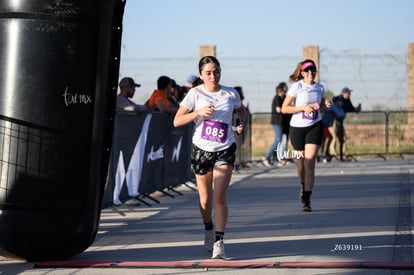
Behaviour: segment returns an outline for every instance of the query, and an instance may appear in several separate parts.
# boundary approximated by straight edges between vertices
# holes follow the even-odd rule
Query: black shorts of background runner
[[[323,126],[322,121],[319,121],[319,122],[311,126],[307,127],[290,127],[290,132],[291,140],[294,150],[301,151],[305,150],[305,144],[315,144],[320,146],[322,144],[323,136]]]

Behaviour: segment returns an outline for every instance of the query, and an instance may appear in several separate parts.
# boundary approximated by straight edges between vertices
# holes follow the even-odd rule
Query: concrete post
[[[199,54],[200,52],[200,58],[204,57],[202,56],[207,56],[207,55],[216,57],[216,46],[214,45],[202,45],[201,44]]]
[[[318,72],[316,76],[315,81],[319,81],[319,46],[313,45],[309,45],[307,46],[303,46],[303,59],[312,59],[315,63],[317,67]]]
[[[414,137],[414,83],[414,43],[409,43],[408,45],[407,62],[407,96],[408,100],[407,109],[409,111],[408,116],[408,141],[413,143]]]

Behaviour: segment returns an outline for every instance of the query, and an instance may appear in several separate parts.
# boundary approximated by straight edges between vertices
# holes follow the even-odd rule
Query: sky
[[[333,0],[213,0],[206,1],[179,0],[127,0],[124,16],[123,57],[185,57],[191,55],[198,56],[198,46],[203,45],[217,45],[217,53],[221,55],[248,56],[288,55],[294,52],[301,52],[303,45],[318,45],[322,48],[328,48],[340,51],[351,49],[376,53],[406,51],[407,43],[414,42],[414,0],[349,0],[345,1]]]
[[[126,0],[124,19],[120,77],[124,74],[122,70],[127,68],[129,72],[134,71],[132,59],[193,58],[194,68],[197,68],[200,45],[217,45],[217,58],[240,57],[302,56],[303,45],[318,45],[321,51],[327,50],[331,52],[360,52],[372,54],[406,55],[408,43],[414,42],[414,0],[349,0],[345,1],[331,0],[212,0],[199,2],[191,0]],[[138,68],[133,77],[138,77],[137,82],[143,84],[141,94],[136,95],[135,101],[141,101],[155,88],[156,78],[162,72],[154,72],[154,75],[148,76],[148,72],[140,72]],[[184,84],[184,76],[180,75],[176,79],[179,84]],[[273,97],[273,87],[267,87],[270,91],[269,100]],[[289,71],[301,60],[295,60]],[[149,70],[148,65],[144,70]]]

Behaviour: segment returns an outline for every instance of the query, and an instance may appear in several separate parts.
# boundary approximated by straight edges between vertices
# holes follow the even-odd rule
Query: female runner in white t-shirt
[[[182,101],[174,119],[174,126],[178,127],[194,121],[195,129],[192,140],[191,168],[195,174],[199,197],[199,205],[205,229],[205,245],[208,251],[213,251],[212,259],[225,259],[223,240],[228,214],[226,195],[231,178],[235,157],[236,147],[234,133],[232,129],[233,111],[235,110],[240,122],[236,129],[237,133],[242,133],[246,117],[246,113],[238,93],[235,89],[218,84],[222,75],[219,61],[214,56],[204,56],[199,62],[199,76],[203,83],[191,89]],[[215,233],[212,218],[212,204],[214,196],[215,220]]]
[[[323,129],[321,113],[325,108],[325,87],[314,80],[317,72],[316,66],[313,60],[308,59],[299,63],[293,74],[289,78],[290,82],[294,82],[288,91],[282,106],[282,112],[285,113],[293,114],[290,123],[290,135],[292,144],[295,151],[294,154],[297,159],[298,175],[302,184],[300,195],[301,202],[303,203],[303,210],[308,212],[312,211],[310,200],[315,179],[315,165],[318,151],[323,139]]]

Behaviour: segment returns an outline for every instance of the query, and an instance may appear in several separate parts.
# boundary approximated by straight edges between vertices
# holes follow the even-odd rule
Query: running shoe
[[[223,240],[219,240],[214,243],[213,251],[212,255],[212,259],[226,259],[225,255],[224,246]]]
[[[272,165],[268,158],[263,157],[262,160],[263,165],[267,167],[272,167]]]
[[[306,212],[312,212],[312,209],[310,205],[310,202],[306,202],[303,207],[303,211]]]
[[[127,206],[139,206],[140,204],[140,202],[136,199],[132,197],[123,203]]]

